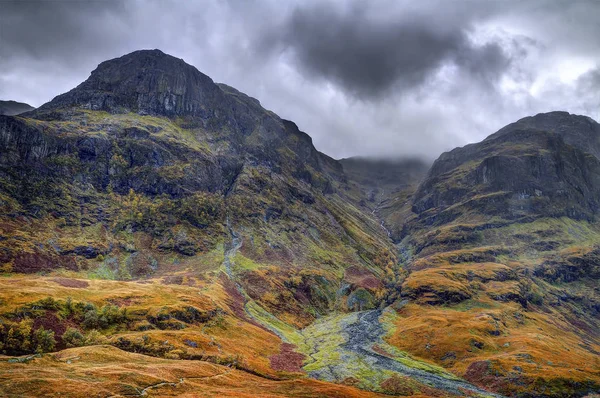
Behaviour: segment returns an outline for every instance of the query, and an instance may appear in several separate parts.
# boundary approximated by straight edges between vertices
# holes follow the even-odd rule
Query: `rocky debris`
[[[380,322],[379,318],[382,314],[381,310],[371,310],[357,313],[356,321],[348,324],[342,332],[347,337],[347,341],[341,347],[346,350],[356,353],[361,357],[363,361],[367,361],[372,369],[385,370],[394,372],[402,376],[408,376],[425,385],[457,395],[463,395],[464,390],[487,397],[501,397],[501,395],[488,392],[480,388],[459,379],[452,379],[430,372],[407,366],[387,356],[377,352],[373,347],[375,344],[384,345],[382,337],[386,334]]]
[[[36,355],[32,355],[14,358],[10,358],[6,361],[9,363],[27,363],[41,357],[43,355],[39,354],[34,354]]]

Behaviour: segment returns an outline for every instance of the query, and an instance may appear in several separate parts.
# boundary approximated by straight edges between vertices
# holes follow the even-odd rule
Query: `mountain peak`
[[[183,60],[164,53],[157,49],[152,50],[139,50],[123,56],[103,62],[93,71],[88,79],[73,90],[58,96],[48,103],[40,107],[40,111],[53,110],[59,108],[78,107],[95,110],[102,110],[114,113],[133,112],[144,114],[154,114],[168,116],[191,116],[208,117],[209,110],[205,105],[219,100],[223,95],[222,91],[211,79]]]
[[[541,113],[532,116],[528,116],[506,126],[488,137],[485,141],[489,141],[501,137],[506,136],[516,131],[523,130],[533,130],[544,131],[557,134],[568,144],[593,155],[600,159],[600,125],[594,120],[587,116],[572,114],[565,111],[551,111],[553,112]]]

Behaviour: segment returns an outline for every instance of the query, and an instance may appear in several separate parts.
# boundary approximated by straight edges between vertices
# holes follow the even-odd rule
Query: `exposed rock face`
[[[496,215],[508,219],[549,216],[557,217],[566,216],[578,219],[593,219],[600,205],[600,161],[595,155],[597,151],[595,145],[600,139],[600,126],[587,117],[570,115],[560,111],[523,119],[502,129],[482,142],[455,149],[440,156],[417,191],[414,198],[413,211],[429,223],[444,223],[471,209],[487,215]]]
[[[589,117],[585,116],[571,114],[561,111],[553,111],[555,112],[541,113],[534,116],[526,117],[506,126],[490,136],[485,140],[493,140],[500,136],[507,134],[520,129],[529,129],[540,130],[555,133],[561,136],[566,143],[600,158],[600,124]]]
[[[143,115],[152,115],[182,118],[184,128],[198,128],[210,133],[209,140],[228,142],[227,152],[238,157],[246,152],[252,154],[255,161],[282,162],[281,155],[276,149],[293,144],[291,148],[298,157],[298,161],[320,170],[325,166],[340,173],[342,168],[326,156],[317,152],[309,136],[301,132],[294,123],[281,119],[261,106],[259,101],[223,84],[215,84],[210,78],[182,60],[166,54],[158,50],[141,50],[100,64],[87,80],[69,92],[58,96],[28,116],[43,119],[54,119],[61,116],[56,114],[57,109],[74,108],[105,111],[118,114],[131,112]]]
[[[11,116],[19,114],[36,109],[26,103],[22,103],[10,100],[11,101],[4,101],[0,100],[0,115],[4,115]]]
[[[224,158],[220,163],[217,157],[197,152],[177,142],[161,140],[154,137],[140,138],[130,138],[133,133],[131,129],[123,128],[113,133],[88,136],[71,133],[59,136],[25,121],[8,117],[0,117],[0,176],[6,176],[26,188],[35,180],[46,179],[50,181],[70,181],[75,184],[82,185],[88,184],[103,191],[109,184],[118,192],[124,193],[131,189],[153,195],[166,194],[177,197],[194,190],[216,191],[225,189],[232,181],[232,177],[240,166]],[[171,176],[164,173],[169,167],[173,167],[185,164],[186,172]],[[71,168],[59,163],[63,161],[69,162]],[[27,196],[22,190],[16,190],[15,194],[22,193]]]
[[[258,101],[228,86],[215,84],[211,79],[183,61],[157,50],[142,50],[100,64],[87,80],[77,87],[24,116],[40,120],[77,121],[87,125],[91,116],[81,114],[82,110],[103,111],[119,115],[151,115],[178,119],[176,128],[191,130],[191,140],[207,145],[209,150],[198,151],[183,144],[180,139],[164,139],[166,126],[137,122],[133,125],[115,121],[97,125],[100,134],[83,136],[70,129],[59,135],[25,121],[7,118],[0,120],[0,136],[5,150],[0,155],[6,167],[19,167],[28,165],[47,175],[51,170],[31,162],[45,162],[48,157],[75,155],[86,167],[76,178],[104,189],[111,181],[118,192],[125,192],[130,188],[153,195],[165,193],[176,197],[198,190],[227,192],[244,165],[263,165],[277,172],[292,172],[299,178],[326,191],[332,187],[327,179],[318,182],[314,177],[314,172],[324,172],[330,178],[343,179],[342,167],[332,159],[316,150],[310,137],[299,130],[294,123],[281,119],[263,108]],[[159,171],[186,163],[185,172],[165,175]],[[124,160],[120,164],[110,163],[116,156]],[[170,137],[181,132],[173,131]]]
[[[159,50],[141,50],[100,64],[86,81],[71,91],[57,97],[49,103],[42,106],[41,111],[59,107],[78,106],[93,110],[103,110],[111,112],[136,112],[142,114],[153,114],[175,116],[192,115],[207,119],[217,110],[206,105],[224,101],[224,94],[213,82],[210,78],[182,60],[165,54]]]

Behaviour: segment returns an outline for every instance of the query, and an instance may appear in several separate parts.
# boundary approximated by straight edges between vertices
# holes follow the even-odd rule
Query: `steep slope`
[[[411,198],[431,165],[420,159],[382,159],[356,158],[340,159],[340,161],[352,187],[357,191],[360,199],[359,205],[364,207],[380,220],[380,225],[389,237],[395,241],[399,240],[405,221],[410,213],[412,204]]]
[[[592,219],[598,208],[599,188],[599,160],[594,154],[594,143],[600,135],[600,127],[589,118],[574,116],[570,119],[564,119],[563,114],[558,112],[558,119],[554,119],[554,114],[527,119],[508,126],[478,144],[474,144],[445,153],[435,162],[426,180],[415,195],[414,210],[423,219],[430,217],[427,222],[440,223],[479,208],[483,214],[511,218],[549,216],[566,216],[582,219]],[[548,119],[555,121],[555,132],[547,128]],[[583,123],[587,129],[582,132],[578,123]],[[541,120],[538,127],[533,120]]]
[[[268,379],[302,378],[306,373],[302,368],[311,347],[294,338],[302,327],[331,314],[374,309],[395,296],[394,246],[373,215],[360,208],[340,164],[315,149],[310,138],[291,123],[262,108],[259,102],[225,85],[218,85],[192,67],[157,50],[139,51],[101,64],[83,84],[34,111],[16,117],[0,116],[0,263],[8,281],[3,291],[0,333],[1,351],[9,356],[59,350],[72,346],[108,344],[126,351],[170,359],[206,361],[235,367],[249,374]],[[396,387],[393,370],[377,383],[358,373],[352,384],[380,392]],[[349,389],[326,385],[322,390],[333,396]],[[417,383],[411,389],[416,395],[420,389],[437,390]],[[25,386],[16,383],[9,393],[16,394]]]
[[[412,214],[405,224],[402,241],[399,245],[403,279],[396,328],[389,336],[389,342],[417,357],[432,360],[475,383],[507,395],[532,396],[580,396],[600,390],[599,333],[600,297],[597,255],[600,242],[600,225],[596,217],[600,195],[600,164],[594,148],[600,133],[598,124],[586,117],[555,112],[524,119],[508,126],[481,142],[453,150],[440,156],[416,191],[413,199]]]
[[[598,259],[600,228],[595,215],[600,198],[598,190],[597,124],[587,118],[557,112],[524,119],[478,143],[443,154],[430,169],[419,161],[334,160],[316,150],[309,136],[261,106],[258,101],[226,85],[216,83],[185,62],[156,50],[143,50],[101,63],[84,83],[35,110],[15,117],[0,116],[0,298],[0,352],[8,357],[0,369],[1,378],[14,380],[0,387],[2,395],[27,395],[40,388],[49,394],[158,395],[211,393],[224,396],[368,396],[372,392],[408,396],[579,396],[600,391]]]
[[[7,101],[0,100],[0,115],[4,115],[11,116],[20,114],[35,109],[31,106],[25,103],[16,102],[11,100]]]
[[[30,235],[16,246],[13,237],[5,240],[3,262],[17,273],[60,267],[76,270],[101,268],[119,277],[149,276],[173,269],[159,257],[182,256],[181,262],[228,245],[234,233],[243,241],[236,269],[248,294],[277,313],[303,326],[318,313],[345,306],[345,298],[337,296],[347,267],[381,277],[383,271],[376,260],[384,253],[391,257],[390,246],[378,227],[335,193],[345,178],[340,164],[316,151],[309,136],[299,131],[295,124],[281,119],[261,107],[259,102],[224,85],[220,86],[184,62],[156,50],[136,52],[101,64],[83,84],[20,118],[5,117],[0,120],[2,152],[0,161],[8,222],[19,214],[58,228],[52,234],[20,231]],[[72,238],[74,228],[101,231],[102,238],[82,235],[80,240]],[[292,294],[284,301],[272,296],[272,290]],[[367,293],[372,296],[383,293],[383,285]],[[132,255],[153,259],[141,262],[130,259]],[[293,278],[298,286],[280,289]]]

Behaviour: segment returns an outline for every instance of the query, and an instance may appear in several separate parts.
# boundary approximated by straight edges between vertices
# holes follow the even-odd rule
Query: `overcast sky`
[[[562,109],[600,119],[600,0],[509,1],[481,0],[258,1],[244,0],[168,0],[80,1],[76,0],[14,1],[0,0],[0,99],[12,99],[38,106],[81,83],[100,62],[135,50],[156,48],[187,61],[216,81],[226,83],[260,100],[263,106],[292,121],[313,137],[316,148],[336,158],[352,156],[422,156],[432,159],[447,149],[481,140],[504,125],[530,114]]]

